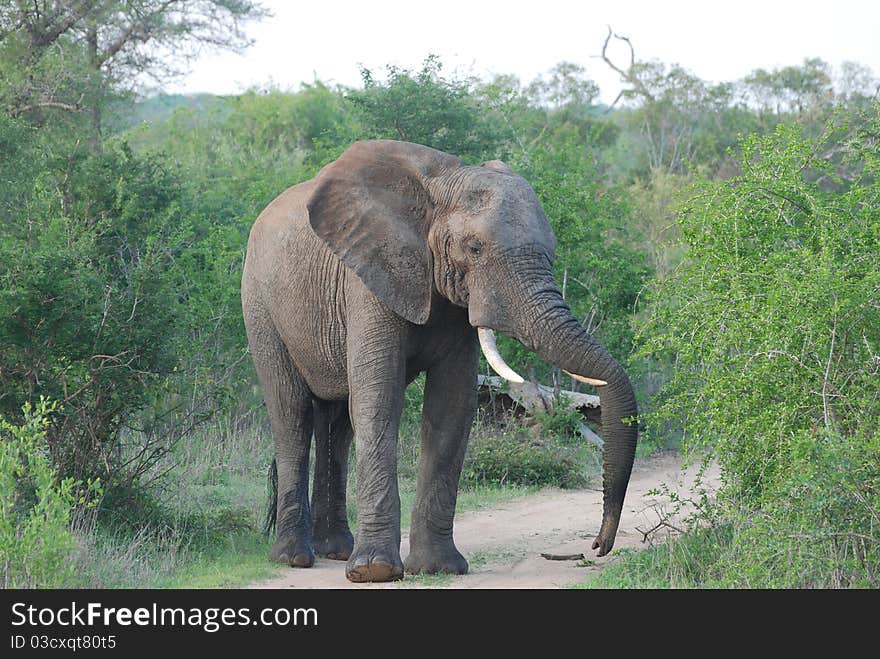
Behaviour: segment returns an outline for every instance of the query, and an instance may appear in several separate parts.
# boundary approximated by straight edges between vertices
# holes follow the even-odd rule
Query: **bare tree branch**
[[[634,91],[645,98],[650,101],[654,101],[655,98],[634,73],[633,70],[636,62],[635,57],[634,48],[629,38],[614,33],[610,25],[608,27],[608,33],[602,47],[601,53],[599,56],[609,67],[620,75],[622,81],[633,86],[634,90],[622,90],[609,108],[609,110],[615,106],[618,101],[630,91]],[[607,51],[612,37],[627,44],[630,54],[630,61],[628,66],[625,70],[614,63],[608,55]]]
[[[51,101],[45,101],[43,102],[35,103],[12,109],[12,115],[17,116],[33,110],[44,108],[51,108],[60,109],[73,112],[82,112],[84,108],[77,104],[75,105],[66,103]]]
[[[39,10],[35,3],[32,15],[36,20],[32,23],[26,22],[32,48],[42,48],[52,44],[64,34],[70,30],[91,11],[100,7],[106,3],[93,0],[75,0],[71,2],[64,2],[58,3],[52,15],[40,20]]]
[[[171,5],[178,3],[180,0],[165,0],[161,5],[138,21],[134,22],[108,46],[104,49],[98,57],[98,63],[102,65],[113,57],[127,44],[133,40],[138,40],[142,43],[148,42],[153,36],[149,29],[150,21],[160,16],[166,12]]]
[[[642,543],[647,542],[650,536],[662,528],[667,528],[680,534],[684,534],[683,530],[670,523],[667,519],[660,519],[654,526],[646,531],[639,528],[635,529],[643,534]]]

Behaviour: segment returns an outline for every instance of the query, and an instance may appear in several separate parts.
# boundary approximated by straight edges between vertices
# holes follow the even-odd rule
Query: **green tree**
[[[789,66],[769,71],[758,68],[741,81],[742,92],[749,103],[756,107],[760,115],[770,115],[780,118],[810,114],[814,116],[828,107],[834,97],[831,70],[827,63],[817,58],[806,58],[801,66]]]
[[[386,81],[378,81],[370,70],[361,69],[364,89],[350,92],[346,97],[355,109],[362,126],[360,138],[381,139],[393,139],[414,142],[460,156],[470,163],[494,158],[499,137],[494,126],[486,120],[486,115],[472,91],[473,81],[449,80],[441,77],[442,63],[433,55],[426,59],[420,71],[415,72],[389,65]]]
[[[679,221],[687,257],[679,268],[653,289],[651,314],[639,333],[643,355],[674,359],[674,373],[661,392],[661,403],[648,420],[652,432],[662,432],[671,424],[683,428],[686,448],[711,448],[725,473],[724,500],[735,520],[734,549],[725,560],[736,560],[740,586],[755,583],[801,586],[813,584],[857,584],[878,579],[880,544],[876,525],[880,487],[878,348],[880,344],[880,189],[878,175],[880,105],[876,104],[848,154],[859,163],[861,179],[833,190],[815,183],[817,171],[833,177],[833,167],[819,156],[826,138],[806,139],[796,125],[780,125],[772,135],[744,139],[740,175],[724,182],[700,181],[682,208]]]
[[[352,129],[341,92],[318,82],[294,92],[252,90],[240,96],[220,99],[213,103],[178,107],[168,119],[135,127],[125,135],[138,151],[159,162],[171,164],[182,195],[180,202],[193,238],[176,259],[186,296],[189,325],[180,339],[181,367],[191,379],[238,382],[249,373],[250,360],[243,359],[246,342],[240,307],[240,278],[247,238],[253,222],[266,205],[284,189],[310,177],[322,164],[323,154],[348,141]],[[241,365],[230,371],[230,364]]]
[[[302,152],[311,150],[318,140],[338,142],[347,138],[350,133],[341,90],[333,90],[319,80],[311,84],[303,84],[295,94],[274,89],[262,90],[251,90],[233,99],[231,111],[225,123],[232,138],[238,143],[254,149],[257,154],[274,152],[283,155],[298,150]]]
[[[177,256],[186,250],[194,235],[181,216],[181,191],[169,170],[153,159],[135,156],[122,141],[112,143],[97,157],[80,151],[69,156],[64,173],[54,171],[51,147],[41,143],[39,134],[12,120],[0,125],[0,141],[15,141],[19,160],[12,165],[28,173],[16,180],[16,204],[0,207],[0,411],[11,421],[18,419],[23,403],[35,404],[45,394],[64,406],[52,418],[46,438],[52,460],[62,477],[86,478],[100,476],[110,485],[121,483],[131,485],[156,457],[168,448],[165,436],[153,436],[143,443],[126,447],[124,430],[142,426],[137,413],[154,402],[168,384],[178,363],[175,341],[191,317],[185,302],[188,289],[177,265]]]
[[[579,113],[587,111],[595,104],[600,92],[598,85],[586,76],[584,67],[570,62],[561,62],[550,70],[548,79],[541,75],[529,85],[529,92],[532,97],[539,105],[553,109],[566,109],[573,113]]]
[[[72,1],[36,0],[32,2],[7,3],[0,15],[0,94],[0,102],[15,116],[22,115],[37,121],[46,121],[47,112],[87,112],[90,121],[92,146],[97,149],[102,131],[102,113],[113,95],[143,84],[146,79],[164,80],[178,72],[180,64],[190,59],[206,47],[239,51],[250,43],[243,30],[246,22],[264,17],[267,13],[259,4],[250,0],[150,0]]]

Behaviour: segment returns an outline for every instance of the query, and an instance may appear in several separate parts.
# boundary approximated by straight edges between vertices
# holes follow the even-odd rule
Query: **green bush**
[[[4,588],[38,588],[66,586],[74,576],[74,565],[71,559],[77,546],[68,526],[73,506],[88,506],[91,495],[101,492],[98,482],[82,483],[67,477],[59,482],[47,454],[46,437],[50,414],[57,408],[42,398],[35,407],[24,404],[22,425],[15,425],[0,416],[0,562],[2,566],[2,584]]]
[[[578,448],[565,444],[554,438],[537,439],[522,431],[499,431],[490,433],[478,432],[472,437],[466,456],[461,481],[463,485],[475,485],[491,483],[502,485],[512,484],[523,485],[550,485],[565,488],[585,487],[598,470],[598,460],[594,451],[589,447]]]
[[[795,444],[804,436],[836,436],[850,443],[877,430],[880,407],[877,399],[876,356],[880,347],[880,311],[874,303],[880,283],[880,183],[870,178],[841,190],[824,188],[813,181],[835,175],[817,155],[824,143],[803,139],[795,127],[781,126],[773,136],[744,141],[743,175],[727,182],[702,182],[684,207],[679,221],[688,250],[686,262],[653,292],[654,312],[640,334],[644,353],[675,355],[677,368],[661,394],[664,401],[653,421],[683,420],[691,446],[712,446],[744,495],[760,498],[765,487],[789,472]]]
[[[876,460],[865,460],[866,456],[877,455],[880,448],[877,437],[849,443],[838,438],[803,437],[796,441],[796,454],[787,476],[779,481],[758,506],[729,495],[714,503],[710,502],[691,520],[697,523],[686,534],[643,552],[623,552],[621,561],[584,583],[583,587],[606,588],[876,588],[880,582],[880,545],[876,537],[877,514],[880,509],[880,466]]]
[[[0,170],[18,172],[13,180],[13,205],[0,202],[0,412],[11,422],[22,423],[21,406],[43,395],[60,403],[45,434],[51,461],[61,477],[100,478],[107,488],[130,489],[186,430],[212,413],[227,396],[223,373],[243,358],[241,313],[224,302],[240,299],[235,268],[240,268],[243,240],[207,228],[190,214],[192,199],[172,166],[155,155],[136,155],[124,140],[108,140],[100,152],[90,153],[82,145],[57,142],[6,117],[0,123],[0,145],[10,144],[10,159]],[[232,348],[218,338],[232,336]],[[8,192],[6,180],[0,182],[0,193]]]
[[[575,442],[579,443],[584,441],[579,429],[584,422],[583,416],[576,408],[568,407],[570,399],[561,393],[559,397],[555,402],[552,411],[537,409],[531,413],[534,421],[541,430],[542,436],[551,437],[561,442],[568,444]]]
[[[863,118],[848,149],[848,170],[858,175],[846,181],[818,154],[835,152],[829,142],[842,127],[832,127],[819,139],[804,138],[797,126],[780,125],[773,135],[744,139],[741,175],[727,181],[698,183],[678,218],[686,251],[682,265],[652,291],[653,311],[640,332],[641,355],[674,363],[673,375],[660,392],[658,405],[645,419],[654,435],[680,425],[685,449],[709,449],[716,454],[726,479],[718,504],[734,530],[724,559],[731,566],[719,583],[754,586],[876,585],[880,566],[880,465],[878,375],[880,344],[880,139],[880,102]]]
[[[880,442],[879,436],[850,438],[804,434],[793,439],[793,454],[786,473],[764,497],[758,510],[750,507],[733,508],[734,502],[724,502],[727,518],[736,521],[729,545],[717,561],[730,567],[723,572],[722,585],[727,587],[828,588],[850,587],[875,589],[880,583],[880,540],[877,529],[880,506]]]

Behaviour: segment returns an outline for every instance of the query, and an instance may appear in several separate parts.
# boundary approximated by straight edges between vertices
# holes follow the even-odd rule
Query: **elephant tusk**
[[[587,384],[595,386],[604,386],[608,384],[608,382],[603,380],[591,378],[575,374],[568,371],[564,369],[562,369],[566,374],[578,381]]]
[[[525,380],[513,370],[503,359],[497,349],[495,335],[491,329],[480,327],[478,331],[479,342],[483,353],[488,363],[495,372],[504,379],[516,384],[522,384]]]

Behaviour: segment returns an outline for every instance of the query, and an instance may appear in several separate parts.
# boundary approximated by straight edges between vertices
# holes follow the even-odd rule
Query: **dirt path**
[[[617,559],[612,554],[598,559],[589,547],[601,523],[602,493],[595,490],[570,491],[550,489],[533,496],[513,500],[489,509],[463,513],[455,517],[455,537],[457,546],[470,562],[470,574],[459,576],[410,577],[392,584],[351,584],[344,576],[344,563],[319,558],[311,569],[279,568],[279,576],[268,581],[252,584],[253,588],[399,588],[413,587],[452,588],[557,588],[582,581],[591,573]],[[644,548],[642,531],[653,528],[659,519],[655,506],[664,499],[647,494],[665,484],[685,496],[696,472],[694,467],[682,473],[678,455],[667,454],[637,462],[630,481],[624,512],[614,548]],[[541,558],[541,553],[562,555],[583,553],[589,566],[578,565],[578,561],[558,561]],[[706,475],[704,483],[712,487],[719,482],[718,469],[713,467]],[[408,555],[408,537],[404,532],[400,555]]]

